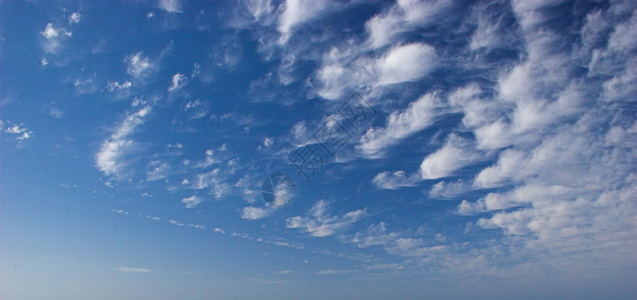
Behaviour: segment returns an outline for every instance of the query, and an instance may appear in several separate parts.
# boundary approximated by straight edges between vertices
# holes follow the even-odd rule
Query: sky
[[[637,97],[637,1],[359,1],[37,1],[0,1],[0,296],[4,299],[521,299],[637,299]]]

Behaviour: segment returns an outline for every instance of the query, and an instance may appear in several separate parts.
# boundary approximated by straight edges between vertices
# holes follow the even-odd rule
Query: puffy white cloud
[[[434,48],[426,44],[418,43],[396,46],[390,50],[386,55],[377,61],[377,66],[379,70],[379,75],[378,84],[383,85],[414,81],[419,79],[434,69],[437,64],[437,56]]]
[[[16,140],[21,141],[26,140],[32,137],[33,133],[33,131],[25,127],[23,123],[17,124],[13,123],[9,121],[5,121],[8,126],[4,131],[6,133],[13,135],[15,135]],[[0,129],[1,131],[5,124],[0,120]]]
[[[46,39],[50,40],[58,37],[61,34],[59,34],[57,29],[55,29],[52,23],[47,23],[46,27],[41,33]]]
[[[185,206],[188,209],[193,208],[201,203],[203,200],[202,198],[195,195],[188,197],[182,199],[181,201]]]
[[[501,186],[514,178],[523,171],[524,166],[521,164],[525,158],[525,154],[520,151],[512,149],[508,149],[500,153],[498,161],[495,165],[489,167],[482,170],[476,177],[473,184],[474,187],[483,188],[489,188]]]
[[[286,219],[286,228],[299,228],[315,237],[324,237],[329,236],[345,228],[351,224],[359,220],[367,215],[366,210],[358,210],[352,211],[340,216],[332,216],[328,214],[329,203],[324,200],[320,200],[311,208],[308,215],[304,217],[299,216],[291,217]]]
[[[175,73],[177,74],[174,74],[171,81],[171,85],[168,89],[169,93],[170,92],[181,89],[182,88],[186,85],[188,84],[188,79],[185,75],[180,73]]]
[[[287,43],[294,28],[313,19],[317,18],[323,14],[330,7],[335,4],[324,1],[313,1],[291,0],[287,0],[283,6],[283,11],[278,20],[278,30],[281,35],[279,42],[283,44]]]
[[[376,89],[401,83],[417,81],[431,72],[438,66],[436,51],[432,46],[422,43],[414,43],[399,45],[385,51],[384,55],[379,57],[369,49],[350,41],[337,48],[333,48],[324,54],[321,67],[316,73],[316,77],[319,83],[317,93],[327,99],[338,99],[347,91],[363,91],[370,88]]]
[[[456,135],[451,134],[444,146],[435,152],[426,157],[421,164],[420,168],[421,174],[423,179],[436,179],[451,176],[459,169],[485,159],[485,154],[475,149],[470,141]]]
[[[128,114],[125,119],[121,122],[110,136],[109,138],[104,141],[95,157],[98,169],[109,176],[114,176],[118,177],[123,174],[121,172],[125,164],[122,160],[134,146],[134,141],[131,137],[137,127],[145,122],[145,117],[151,112],[151,107],[147,105],[135,112]]]
[[[390,114],[384,128],[371,128],[360,138],[360,142],[357,148],[366,158],[379,158],[384,155],[387,148],[399,142],[405,138],[432,125],[437,116],[441,115],[443,111],[443,107],[437,95],[431,93],[423,96],[413,102],[403,111],[395,111]]]

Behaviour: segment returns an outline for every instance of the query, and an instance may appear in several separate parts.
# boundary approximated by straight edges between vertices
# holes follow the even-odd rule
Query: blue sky
[[[637,196],[637,4],[633,1],[588,2],[550,1],[483,1],[476,3],[444,1],[183,1],[117,2],[4,1],[0,3],[0,197],[0,293],[3,299],[418,299],[509,298],[632,299],[636,298]]]

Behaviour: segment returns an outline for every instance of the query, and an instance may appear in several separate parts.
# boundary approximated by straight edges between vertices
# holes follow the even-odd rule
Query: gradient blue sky
[[[637,2],[503,1],[458,2],[448,1],[161,1],[0,1],[0,177],[0,296],[4,299],[532,299],[635,299],[637,295],[637,103]],[[293,200],[278,192],[271,206],[262,199],[260,187],[268,175],[287,174],[297,185]],[[366,114],[352,117],[344,112],[363,108]]]

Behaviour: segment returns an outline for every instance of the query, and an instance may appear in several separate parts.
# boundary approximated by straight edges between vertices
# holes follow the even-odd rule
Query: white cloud
[[[274,144],[274,138],[270,137],[266,137],[263,142],[263,146],[267,148],[268,147],[269,147]]]
[[[434,70],[438,65],[438,57],[435,50],[432,46],[422,43],[414,43],[399,45],[387,50],[382,56],[378,57],[375,52],[370,49],[355,43],[353,40],[349,40],[339,48],[332,48],[323,55],[321,68],[315,74],[318,84],[316,93],[327,99],[338,99],[347,91],[365,91],[371,88],[378,89],[392,86],[400,83],[417,81]]]
[[[442,245],[427,246],[427,243],[423,239],[417,238],[397,238],[392,245],[386,248],[387,251],[392,254],[409,257],[418,257],[429,256],[437,254],[446,252],[449,247]]]
[[[313,1],[291,0],[287,0],[283,6],[283,12],[280,16],[278,22],[278,30],[281,35],[279,42],[283,44],[287,43],[295,27],[319,17],[329,8],[336,4],[324,1]]]
[[[199,107],[203,105],[201,101],[199,99],[195,99],[197,100],[189,101],[184,108],[184,110],[188,111],[189,110]]]
[[[298,216],[292,217],[286,219],[286,228],[299,228],[309,233],[315,237],[324,237],[329,236],[345,228],[351,224],[359,220],[367,215],[366,210],[359,210],[351,211],[341,216],[332,216],[328,215],[328,203],[324,200],[320,200],[310,209],[309,214],[305,217]]]
[[[29,128],[24,127],[24,124],[20,123],[21,124],[16,124],[9,121],[6,121],[6,122],[8,126],[4,131],[6,133],[11,134],[15,136],[16,140],[21,141],[26,140],[32,137],[33,133],[33,131],[28,129]],[[4,123],[3,126],[1,127],[4,127]]]
[[[145,273],[154,272],[151,270],[146,268],[132,267],[118,267],[117,266],[116,271],[120,272],[131,273]]]
[[[444,11],[452,6],[452,2],[442,0],[436,1],[400,0],[386,11],[373,17],[366,22],[365,26],[369,36],[369,42],[373,47],[377,48],[394,43],[400,34],[418,27],[426,27],[434,21],[444,15]]]
[[[131,137],[137,127],[144,123],[144,119],[151,111],[151,106],[145,106],[133,113],[129,113],[126,117],[117,127],[108,139],[103,142],[95,158],[96,159],[97,167],[108,176],[114,176],[118,177],[123,175],[121,172],[126,163],[122,160],[134,146],[134,141]]]
[[[185,224],[181,222],[176,220],[171,219],[167,221],[169,222],[169,223],[173,225],[178,226],[180,227],[185,225]]]
[[[373,246],[380,246],[390,254],[409,257],[421,257],[443,252],[449,248],[443,245],[431,245],[423,239],[419,238],[404,237],[405,234],[394,232],[388,232],[384,222],[381,222],[377,224],[369,226],[365,233],[357,233],[349,242],[355,243],[361,248]]]
[[[442,106],[436,94],[429,93],[409,104],[408,108],[401,112],[395,111],[390,114],[384,128],[371,128],[360,138],[360,144],[356,147],[366,158],[378,158],[383,157],[387,148],[397,143],[411,135],[428,127],[435,121],[436,117],[442,114]]]
[[[175,0],[160,0],[159,3],[159,8],[169,13],[183,13],[181,6],[179,1]]]
[[[81,14],[78,12],[73,12],[69,17],[69,21],[68,19],[69,24],[76,24],[80,23],[80,22],[82,18]]]
[[[485,155],[474,148],[470,141],[456,135],[452,133],[442,148],[431,154],[426,157],[421,164],[420,168],[421,174],[423,179],[436,179],[450,176],[454,174],[454,172],[463,167],[467,166],[484,159]]]
[[[203,201],[203,199],[195,195],[188,197],[182,199],[181,201],[185,206],[187,209],[193,208],[198,205]]]
[[[411,175],[407,175],[405,171],[400,170],[400,171],[391,172],[387,171],[382,172],[376,175],[372,181],[373,184],[378,187],[384,189],[389,189],[394,190],[403,187],[411,187],[415,186],[418,182],[422,181],[422,177],[417,173]]]
[[[116,81],[108,81],[106,86],[109,91],[109,92],[125,90],[125,89],[129,89],[132,87],[132,83],[129,81],[127,81],[120,83]]]
[[[168,176],[168,173],[170,169],[170,167],[167,163],[159,161],[160,160],[152,160],[149,164],[148,166],[150,170],[147,172],[147,176],[146,180],[149,181],[155,181],[163,179]]]
[[[368,228],[366,233],[356,233],[354,237],[351,240],[351,242],[355,243],[361,248],[380,245],[383,246],[391,243],[399,238],[400,234],[393,232],[387,232],[385,222],[379,222],[381,223],[370,225]]]
[[[177,74],[174,74],[171,81],[171,85],[168,89],[169,93],[170,92],[183,88],[186,85],[188,84],[188,79],[185,75],[180,73],[175,73]]]
[[[39,33],[45,38],[43,43],[43,47],[45,52],[53,54],[57,52],[62,45],[63,40],[72,36],[72,32],[64,30],[65,29],[57,27],[52,23],[47,23],[47,24],[44,30]]]
[[[263,208],[250,206],[248,207],[244,207],[242,211],[241,217],[242,219],[255,220],[263,218],[269,216],[274,210],[273,208],[269,207]]]
[[[127,73],[135,77],[144,77],[148,75],[154,69],[154,65],[150,62],[147,56],[144,56],[143,52],[140,51],[127,57],[126,57],[125,61],[127,65]]]
[[[428,194],[430,198],[441,199],[448,199],[455,198],[468,192],[472,190],[471,185],[460,179],[453,182],[448,182],[442,181],[437,183],[432,186]]]
[[[377,61],[377,66],[379,74],[378,84],[383,85],[415,81],[432,71],[436,67],[438,59],[434,48],[426,44],[418,43],[396,46],[390,50],[385,56]]]
[[[477,175],[472,186],[480,188],[488,188],[497,187],[502,185],[524,171],[524,166],[521,164],[525,157],[523,152],[512,149],[508,149],[502,152],[501,152],[497,163],[494,165],[484,169]]]
[[[52,23],[47,23],[46,27],[41,33],[46,39],[51,40],[56,38],[60,35],[57,29],[56,30]]]

